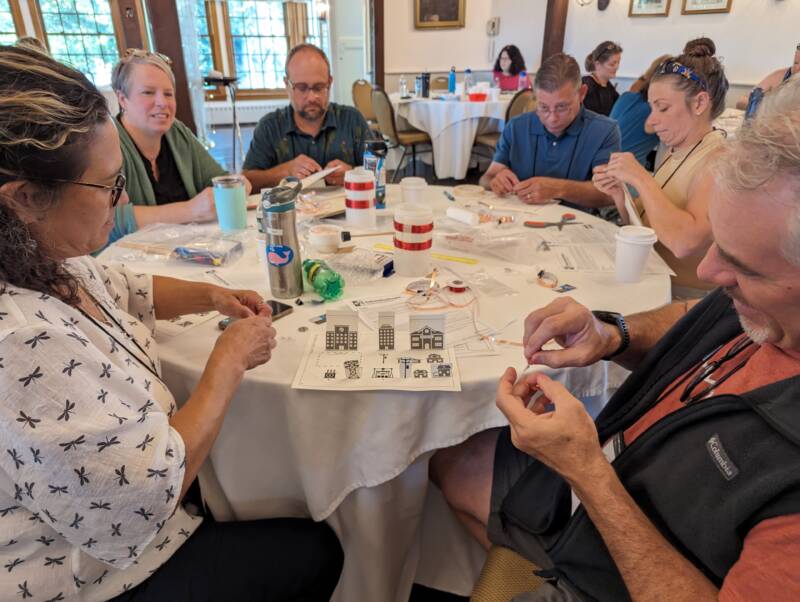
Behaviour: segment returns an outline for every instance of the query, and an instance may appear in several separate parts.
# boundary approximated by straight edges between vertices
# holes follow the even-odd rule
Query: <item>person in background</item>
[[[493,161],[480,180],[481,185],[499,195],[514,194],[524,203],[533,204],[547,203],[554,199],[562,199],[582,208],[597,208],[612,204],[611,198],[594,187],[591,181],[593,167],[607,162],[612,152],[618,151],[620,142],[619,128],[614,121],[584,108],[581,103],[586,93],[586,85],[581,83],[580,70],[575,58],[559,52],[543,62],[534,79],[534,89],[537,99],[536,111],[522,114],[510,120],[503,130]]]
[[[493,68],[493,79],[497,84],[501,91],[517,91],[520,87],[519,77],[521,72],[526,71],[524,59],[519,49],[514,45],[506,45],[500,52]],[[528,81],[523,82],[526,87],[529,85]]]
[[[583,103],[586,108],[600,114],[608,116],[619,95],[611,80],[615,78],[621,61],[622,48],[614,42],[607,41],[598,45],[585,59],[585,69],[589,73],[582,78],[583,83],[588,87]]]
[[[117,96],[120,111],[115,121],[119,134],[130,203],[117,207],[115,226],[109,239],[109,243],[142,227],[156,223],[183,223],[211,221],[216,219],[211,179],[227,173],[210,155],[188,127],[176,119],[175,78],[167,56],[131,48],[115,66],[112,73],[112,87]],[[245,184],[249,193],[249,183]]]
[[[339,578],[343,555],[335,534],[325,525],[301,518],[222,523],[189,514],[184,499],[212,447],[246,371],[267,363],[277,342],[269,307],[257,292],[137,273],[121,265],[105,266],[88,255],[105,244],[114,222],[115,207],[126,202],[119,135],[102,94],[84,75],[38,51],[0,45],[0,358],[0,432],[0,537],[4,569],[0,574],[0,597],[36,600],[186,601],[195,600],[329,600]],[[155,320],[210,310],[238,318],[215,342],[198,383],[179,407],[163,378],[155,335]]]
[[[736,103],[736,108],[746,110],[751,114],[756,108],[750,106],[754,95],[759,98],[753,103],[757,106],[761,96],[782,83],[788,80],[800,72],[800,44],[798,44],[795,50],[793,64],[786,68],[779,69],[769,74],[748,93],[743,95]]]
[[[623,93],[614,104],[609,117],[617,121],[621,134],[621,152],[632,152],[639,163],[646,168],[653,170],[647,164],[648,157],[658,144],[658,137],[646,123],[651,111],[647,98],[650,80],[657,69],[670,55],[664,55],[654,60],[645,73],[636,80],[629,91]]]
[[[593,182],[597,187],[612,196],[624,222],[631,221],[624,203],[623,184],[632,187],[638,194],[635,205],[643,223],[655,230],[658,237],[657,249],[677,275],[673,280],[673,296],[688,298],[702,296],[711,286],[697,278],[697,266],[711,242],[711,232],[708,220],[709,179],[703,167],[724,141],[725,133],[712,127],[713,120],[722,113],[729,85],[723,67],[713,53],[714,48],[707,44],[695,44],[688,53],[673,57],[661,64],[651,79],[647,95],[652,111],[646,123],[670,150],[651,176],[630,152],[613,154],[607,166],[597,167]]]
[[[332,78],[328,58],[322,50],[312,44],[301,44],[292,48],[287,57],[284,78],[290,103],[287,107],[279,109],[262,117],[255,128],[253,139],[246,156],[243,169],[246,176],[257,190],[276,185],[286,176],[294,176],[302,179],[323,169],[339,167],[325,178],[325,183],[335,186],[343,185],[345,172],[363,163],[363,145],[372,136],[364,118],[355,108],[334,103],[329,101]]]

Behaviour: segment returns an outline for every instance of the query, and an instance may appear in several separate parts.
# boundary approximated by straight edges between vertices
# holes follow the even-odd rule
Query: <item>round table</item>
[[[462,392],[365,391],[361,392],[294,390],[291,384],[308,335],[323,327],[309,321],[326,310],[310,300],[276,323],[279,344],[269,363],[248,372],[231,404],[220,433],[200,476],[206,501],[219,520],[240,520],[284,516],[307,516],[326,521],[336,530],[345,552],[345,565],[335,600],[407,600],[414,580],[467,596],[484,559],[483,552],[456,523],[436,488],[428,486],[427,463],[433,451],[460,443],[475,433],[507,423],[493,402],[497,380],[507,366],[524,367],[520,345],[498,344],[499,355],[459,358]],[[520,341],[526,313],[559,297],[553,290],[529,283],[537,253],[532,249],[529,265],[511,265],[504,260],[433,247],[436,252],[479,259],[476,266],[442,260],[443,267],[455,269],[467,279],[479,269],[515,290],[517,294],[495,297],[480,295],[480,316],[490,322],[507,324],[497,338]],[[592,308],[629,313],[659,307],[670,300],[670,283],[667,275],[646,275],[639,284],[616,284],[611,274],[571,274],[568,281],[577,287],[571,296]],[[196,385],[219,332],[214,318],[175,336],[157,333],[164,378],[178,400],[186,399]],[[552,371],[575,395],[597,406],[625,379],[625,370],[603,361],[594,368]],[[265,265],[259,261],[255,231],[250,229],[244,255],[232,265],[214,271],[235,286],[249,287],[269,295]],[[130,262],[126,263],[147,272],[203,280],[206,266],[159,261]],[[366,286],[346,288],[345,298],[398,294],[410,280],[394,275]],[[449,204],[439,186],[426,189],[425,199],[440,216]],[[541,207],[538,219],[558,219],[563,209],[555,205]],[[130,252],[113,245],[101,256],[104,261],[123,258]],[[389,208],[399,203],[399,186],[388,186],[387,196]],[[369,248],[376,242],[390,243],[389,237],[359,238]],[[591,223],[599,219],[580,213],[579,220]]]
[[[456,100],[418,99],[402,100],[396,92],[390,97],[398,117],[412,126],[429,134],[433,144],[435,168],[437,178],[454,178],[458,180],[464,179],[468,168],[472,149],[477,134],[501,131],[504,123],[507,108],[513,95],[501,95],[498,100],[478,102]]]

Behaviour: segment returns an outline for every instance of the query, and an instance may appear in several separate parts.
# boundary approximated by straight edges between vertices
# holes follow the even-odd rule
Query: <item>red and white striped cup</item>
[[[359,166],[345,173],[345,196],[346,219],[351,226],[366,229],[375,229],[376,223],[375,194],[375,178],[374,173]]]
[[[430,272],[431,266],[431,251],[433,235],[433,214],[431,209],[423,205],[404,203],[395,210],[394,225],[394,268],[396,273],[401,276],[414,277],[424,276]]]

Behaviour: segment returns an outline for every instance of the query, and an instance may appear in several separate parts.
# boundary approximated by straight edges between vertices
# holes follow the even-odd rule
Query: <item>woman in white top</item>
[[[652,175],[646,171],[631,153],[613,153],[607,165],[595,167],[594,184],[598,189],[612,196],[625,224],[631,221],[624,203],[622,186],[627,185],[637,193],[636,209],[642,222],[655,230],[659,241],[657,249],[677,275],[673,280],[673,296],[698,297],[713,285],[700,281],[696,274],[696,268],[711,242],[711,232],[707,215],[709,184],[703,166],[724,141],[724,132],[713,129],[712,122],[723,111],[728,85],[722,66],[714,55],[713,42],[703,38],[688,43],[685,54],[665,60],[653,75],[648,91],[648,100],[652,110],[646,124],[670,150]]]
[[[122,600],[328,599],[338,579],[342,561],[339,543],[327,527],[299,519],[222,524],[189,515],[181,503],[218,434],[225,412],[246,370],[268,362],[276,343],[269,310],[257,293],[132,273],[123,267],[102,266],[87,254],[105,245],[119,201],[126,202],[119,139],[102,95],[82,74],[35,51],[0,45],[0,434],[0,598],[40,600]],[[153,331],[155,319],[212,309],[241,318],[219,337],[198,386],[180,409],[162,379]]]

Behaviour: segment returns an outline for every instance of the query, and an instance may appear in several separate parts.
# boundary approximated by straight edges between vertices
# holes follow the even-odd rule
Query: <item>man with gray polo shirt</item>
[[[620,131],[615,121],[586,109],[581,105],[587,89],[581,81],[580,68],[573,57],[559,52],[545,60],[536,74],[534,85],[537,101],[536,112],[519,115],[506,124],[491,165],[479,182],[499,195],[516,194],[524,203],[535,204],[546,202],[554,198],[561,199],[581,208],[596,208],[613,205],[612,199],[594,187],[591,181],[593,168],[608,161],[611,153],[620,150]]]

